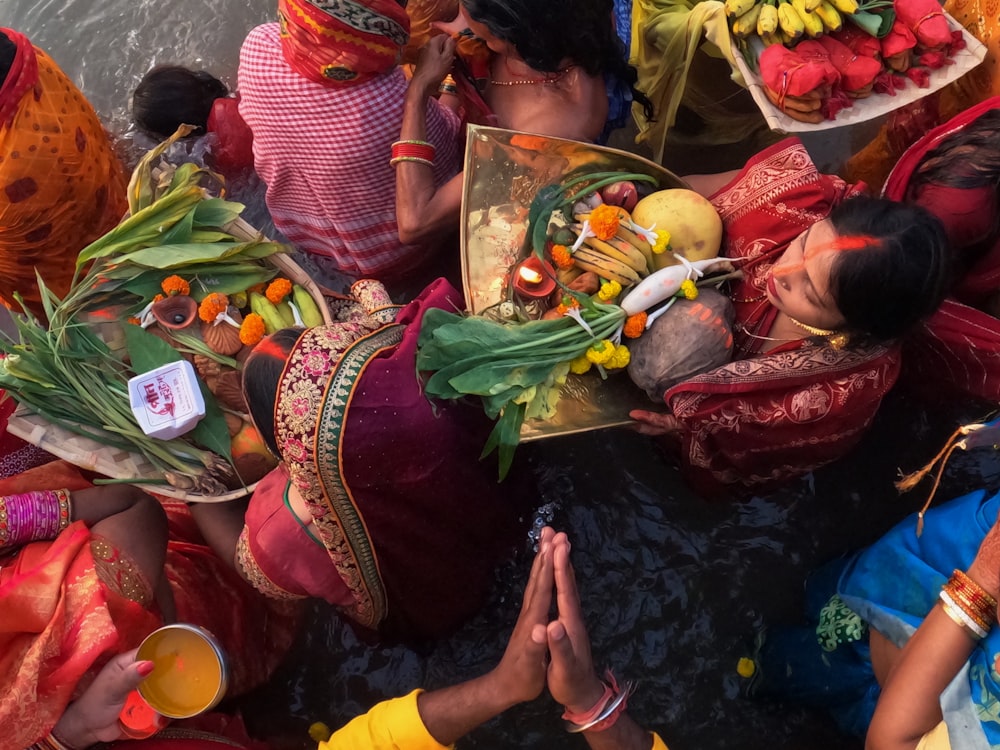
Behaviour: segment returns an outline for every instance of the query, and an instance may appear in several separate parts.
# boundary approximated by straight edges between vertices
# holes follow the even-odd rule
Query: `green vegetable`
[[[472,395],[480,397],[486,414],[497,421],[484,449],[484,457],[496,449],[499,457],[499,479],[508,474],[524,418],[552,416],[560,389],[568,371],[568,363],[586,352],[594,342],[613,337],[626,318],[625,311],[615,305],[594,304],[586,295],[575,295],[581,304],[579,315],[590,327],[590,333],[572,317],[508,324],[498,323],[481,316],[464,316],[437,309],[428,310],[424,316],[418,341],[417,370],[431,373],[423,388],[429,397],[455,399]]]

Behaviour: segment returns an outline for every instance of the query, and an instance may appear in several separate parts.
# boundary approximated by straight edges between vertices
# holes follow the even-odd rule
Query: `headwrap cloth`
[[[11,29],[0,28],[1,32],[16,46],[17,50],[11,67],[3,84],[0,88],[0,126],[9,126],[18,110],[18,106],[23,95],[38,82],[38,65],[33,46],[25,36]]]
[[[313,516],[313,526],[355,600],[348,614],[362,625],[374,630],[387,616],[386,594],[374,546],[362,512],[345,475],[343,437],[354,390],[370,360],[399,343],[403,326],[390,324],[397,311],[378,282],[357,281],[353,289],[372,301],[362,314],[340,323],[306,329],[292,349],[277,387],[274,414],[276,445],[292,480]]]
[[[394,0],[279,0],[278,7],[283,55],[286,60],[297,72],[316,83],[333,87],[363,83],[390,70],[399,63],[409,36],[410,22],[405,10]]]

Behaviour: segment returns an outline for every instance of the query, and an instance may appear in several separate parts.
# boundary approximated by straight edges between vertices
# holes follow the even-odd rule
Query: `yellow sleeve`
[[[376,705],[365,714],[357,717],[332,735],[328,741],[319,743],[318,750],[449,750],[431,736],[422,722],[417,707],[417,697],[422,691],[416,690],[404,697],[384,701]]]
[[[915,750],[950,750],[951,746],[946,724],[943,720],[932,730],[923,736]]]
[[[653,744],[651,750],[668,750],[667,746],[657,734],[653,732]]]

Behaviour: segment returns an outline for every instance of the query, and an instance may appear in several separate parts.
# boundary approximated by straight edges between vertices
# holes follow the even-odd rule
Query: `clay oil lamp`
[[[179,330],[185,328],[193,323],[198,309],[198,304],[192,297],[185,295],[174,295],[154,303],[149,310],[153,316],[162,327],[173,330]]]
[[[554,268],[546,261],[534,255],[532,255],[516,265],[513,272],[513,286],[518,295],[525,299],[542,299],[547,297],[554,291],[556,284]]]

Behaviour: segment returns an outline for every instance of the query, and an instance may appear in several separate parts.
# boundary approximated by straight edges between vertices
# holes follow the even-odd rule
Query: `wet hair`
[[[16,57],[17,47],[6,35],[0,32],[0,86],[4,83]]]
[[[832,225],[840,238],[865,237],[875,241],[857,250],[844,250],[838,253],[831,270],[831,291],[850,333],[879,342],[896,338],[936,310],[943,299],[951,281],[948,243],[940,220],[921,207],[878,198],[856,197],[842,202],[830,215]]]
[[[243,390],[252,419],[261,437],[274,455],[281,455],[277,445],[274,420],[274,410],[278,385],[288,359],[297,342],[304,332],[303,328],[287,328],[275,332],[258,343],[244,364],[243,375]]]
[[[612,26],[613,0],[462,0],[463,9],[471,19],[486,26],[493,35],[512,45],[524,61],[535,70],[552,73],[557,72],[563,60],[568,59],[592,76],[611,74],[631,87],[633,99],[642,107],[647,118],[651,120],[654,114],[652,102],[635,87],[638,77],[637,71],[627,63],[627,52]]]
[[[132,101],[132,118],[137,128],[148,135],[160,138],[166,138],[173,134],[181,124],[195,125],[204,133],[214,101],[229,94],[228,89],[221,81],[205,71],[194,71],[178,65],[160,65],[146,73],[133,94]]]

